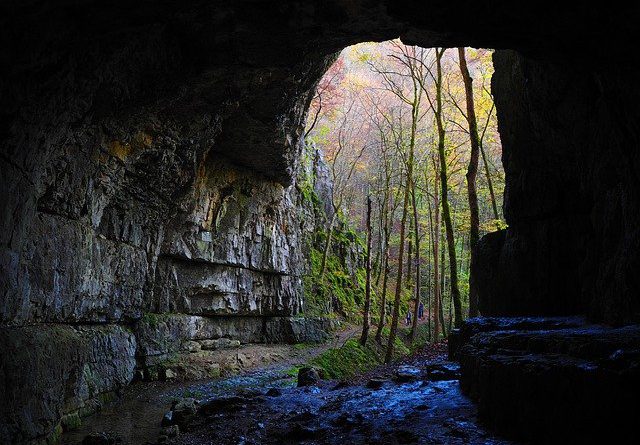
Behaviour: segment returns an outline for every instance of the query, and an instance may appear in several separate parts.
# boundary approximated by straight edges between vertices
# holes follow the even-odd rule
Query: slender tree
[[[415,253],[415,266],[416,270],[415,283],[415,302],[413,314],[413,320],[410,341],[412,345],[415,341],[418,324],[419,307],[421,299],[420,291],[421,287],[420,252],[420,238],[419,227],[418,210],[416,197],[417,191],[414,183],[412,185],[411,196],[412,202],[414,225]]]
[[[371,196],[367,195],[367,206],[366,229],[367,240],[366,263],[365,262],[366,274],[365,301],[363,319],[363,323],[362,334],[359,342],[364,346],[366,343],[368,336],[370,324],[371,291],[371,249],[372,245],[371,214]]]
[[[422,96],[417,69],[417,61],[415,47],[410,48],[397,44],[398,53],[392,56],[406,72],[395,79],[398,73],[380,69],[372,65],[375,71],[382,75],[387,85],[388,90],[411,108],[411,123],[409,139],[409,153],[405,163],[406,179],[404,186],[404,193],[402,213],[400,228],[400,245],[398,253],[398,268],[391,328],[385,358],[385,363],[389,363],[392,359],[397,331],[401,298],[403,286],[403,267],[404,251],[409,200],[413,183],[413,174],[417,128],[420,117],[420,105]],[[409,82],[409,93],[407,94],[400,82],[408,78]]]
[[[433,339],[438,342],[440,331],[441,295],[442,288],[441,288],[439,263],[440,251],[440,208],[438,179],[439,175],[434,176],[433,211],[432,235],[433,257],[434,294],[433,310],[434,326],[434,332]],[[437,167],[433,169],[437,171]]]
[[[435,81],[436,91],[435,96],[436,104],[435,113],[438,135],[438,153],[440,168],[441,192],[443,220],[445,224],[446,237],[447,241],[447,248],[449,255],[449,261],[451,294],[454,306],[455,326],[460,327],[462,323],[462,311],[461,298],[458,283],[457,264],[454,235],[449,203],[448,192],[448,183],[446,153],[445,148],[446,134],[443,121],[442,92],[442,57],[447,49],[436,50],[436,77]]]
[[[495,193],[488,162],[486,158],[483,141],[485,136],[492,113],[495,107],[495,103],[492,102],[491,108],[487,116],[487,119],[480,138],[480,142],[479,146],[484,168],[487,181],[487,185],[489,190],[493,213],[496,221],[500,219],[498,208],[496,200]]]
[[[471,148],[466,176],[470,218],[469,240],[471,257],[472,264],[474,260],[474,250],[479,238],[479,212],[476,182],[478,167],[480,146],[473,94],[473,80],[468,69],[465,52],[465,48],[459,47],[458,52],[460,69],[464,85],[466,102],[466,118],[469,129],[470,146]],[[470,283],[469,294],[469,316],[474,317],[478,315],[478,298],[474,283]]]

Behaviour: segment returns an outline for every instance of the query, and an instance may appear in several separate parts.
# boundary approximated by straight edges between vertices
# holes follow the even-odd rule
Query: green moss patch
[[[321,369],[324,374],[324,378],[335,379],[344,379],[370,370],[383,363],[386,347],[388,340],[388,336],[383,335],[382,345],[380,345],[370,336],[365,346],[361,345],[358,340],[354,339],[347,340],[342,347],[329,349],[319,356],[313,359],[310,364]],[[394,350],[394,357],[398,358],[411,352],[405,345],[400,338],[396,338]]]

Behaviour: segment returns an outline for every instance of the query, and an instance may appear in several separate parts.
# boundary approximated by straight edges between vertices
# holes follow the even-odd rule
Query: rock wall
[[[150,206],[154,200],[119,199],[110,201],[92,187],[82,199],[91,202],[103,200],[99,213],[54,215],[61,207],[40,198],[41,205],[52,209],[39,211],[35,224],[37,236],[17,267],[19,278],[34,285],[23,290],[25,304],[6,298],[3,315],[9,322],[0,330],[2,399],[7,401],[1,414],[0,440],[4,443],[19,443],[31,440],[55,440],[63,427],[69,428],[100,407],[102,402],[133,380],[136,364],[141,378],[163,378],[176,375],[185,367],[182,355],[205,349],[236,348],[242,343],[323,341],[333,326],[323,321],[297,317],[303,308],[302,278],[316,219],[313,203],[305,200],[295,184],[287,187],[212,155],[194,174],[194,183],[183,199],[187,204],[165,215],[141,210],[140,206]],[[219,353],[216,362],[192,365],[187,376],[199,377],[220,375]],[[173,176],[165,167],[145,177],[152,186],[159,176]],[[60,194],[60,200],[74,198]]]
[[[640,300],[636,297],[640,284],[635,270],[640,261],[639,202],[640,184],[635,173],[640,165],[639,151],[638,110],[632,104],[640,98],[640,91],[629,69],[608,64],[585,66],[546,63],[507,51],[497,51],[494,56],[495,75],[491,83],[496,102],[506,176],[504,211],[509,227],[502,235],[487,235],[478,246],[478,259],[474,278],[480,290],[480,309],[484,315],[560,315],[586,313],[593,319],[616,324],[640,321]]]
[[[295,187],[286,187],[271,181],[257,181],[253,172],[229,166],[223,162],[207,162],[196,190],[195,207],[186,217],[179,215],[166,234],[160,256],[151,310],[158,311],[175,311],[193,314],[276,315],[295,315],[302,307],[302,276],[306,262],[305,244],[313,231],[315,219],[311,202],[305,203]]]
[[[117,391],[130,382],[136,365],[136,338],[130,330],[119,326],[75,326],[40,324],[36,326],[0,328],[0,349],[3,353],[0,380],[2,384],[2,403],[0,407],[0,442],[8,444],[30,442],[35,439],[54,443],[59,437],[63,428],[71,428],[79,422],[80,418],[96,411],[106,402],[113,400]]]

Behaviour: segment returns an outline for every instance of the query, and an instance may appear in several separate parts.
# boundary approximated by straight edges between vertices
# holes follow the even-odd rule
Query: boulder
[[[198,410],[198,402],[193,398],[183,398],[173,402],[171,410],[171,425],[183,425],[192,419],[196,414]]]
[[[411,366],[405,365],[401,365],[403,366],[399,366],[395,373],[395,379],[400,382],[407,382],[415,380],[418,380],[422,378],[422,371],[418,368]]]
[[[372,378],[367,381],[366,386],[367,388],[372,389],[378,389],[382,388],[382,386],[389,381],[389,380],[381,378]]]
[[[241,344],[239,340],[237,340],[226,338],[218,338],[220,339],[203,340],[199,341],[203,350],[212,350],[232,348],[238,348]]]
[[[88,435],[82,440],[82,445],[119,445],[123,444],[122,438],[112,433],[104,432],[96,432]]]
[[[319,383],[321,379],[317,369],[312,367],[303,367],[298,370],[297,383],[297,387],[302,387],[316,385]]]
[[[278,397],[282,395],[282,390],[278,388],[271,388],[266,392],[266,396],[271,397]]]
[[[437,381],[458,380],[460,376],[460,366],[456,363],[452,363],[447,362],[443,363],[439,363],[431,364],[425,367],[424,370],[426,373],[427,379],[431,381]]]

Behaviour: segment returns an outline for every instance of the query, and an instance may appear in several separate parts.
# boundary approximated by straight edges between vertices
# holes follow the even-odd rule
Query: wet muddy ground
[[[290,362],[252,371],[240,376],[197,383],[153,383],[132,385],[120,403],[87,420],[81,429],[64,435],[63,444],[78,444],[90,433],[107,432],[124,444],[150,444],[159,442],[184,445],[225,444],[241,445],[258,444],[503,444],[512,443],[488,433],[476,420],[476,406],[461,393],[457,378],[456,365],[446,361],[443,347],[422,351],[398,364],[378,368],[349,382],[328,381],[324,380],[310,386],[296,387],[297,380],[290,372]],[[195,410],[174,411],[173,419],[161,426],[162,417],[180,400],[190,402],[195,399]],[[176,437],[167,437],[179,431]]]

